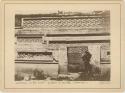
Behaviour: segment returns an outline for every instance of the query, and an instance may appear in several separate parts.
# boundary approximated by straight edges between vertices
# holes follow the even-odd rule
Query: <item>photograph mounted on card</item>
[[[2,53],[4,54],[2,63],[4,67],[2,71],[4,80],[2,83],[5,89],[17,89],[26,90],[30,89],[34,90],[38,89],[59,90],[85,90],[83,91],[90,90],[122,90],[122,82],[121,49],[121,1],[116,0],[112,1],[64,1],[33,1],[3,1],[2,4],[3,18],[2,22],[4,23],[2,36],[3,38],[3,47],[4,49]]]

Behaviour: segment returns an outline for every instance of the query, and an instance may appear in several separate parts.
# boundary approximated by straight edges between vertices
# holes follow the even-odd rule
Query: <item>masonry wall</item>
[[[91,63],[92,64],[96,66],[101,68],[103,72],[101,73],[105,73],[105,68],[109,68],[110,60],[110,38],[109,27],[110,21],[109,23],[110,16],[109,18],[109,13],[106,13],[106,15],[100,15],[102,14],[97,15],[93,15],[73,16],[54,16],[56,17],[51,16],[45,17],[47,16],[34,17],[36,16],[20,15],[16,16],[16,23],[18,23],[14,26],[16,27],[15,32],[16,44],[15,42],[16,50],[16,55],[15,59],[16,65],[16,71],[19,71],[19,68],[25,69],[28,68],[32,68],[34,69],[38,67],[38,64],[35,64],[35,62],[39,61],[39,68],[43,69],[51,75],[52,73],[61,74],[67,74],[69,73],[68,68],[69,64],[68,59],[68,54],[67,49],[70,47],[75,47],[82,46],[80,47],[86,46],[91,54],[92,54]],[[32,64],[26,64],[25,64],[23,63],[28,62]],[[23,68],[23,64],[24,66],[26,68]]]
[[[107,58],[105,58],[106,62],[102,61],[104,62],[101,62],[101,51],[105,51],[100,48],[103,46],[104,46],[108,47],[108,51],[110,49],[110,44],[108,43],[83,43],[79,44],[55,44],[52,46],[56,46],[54,47],[58,46],[59,48],[59,52],[57,51],[56,50],[56,54],[59,54],[59,57],[56,59],[59,59],[59,71],[61,74],[68,73],[68,66],[69,62],[68,64],[67,48],[70,47],[82,47],[87,46],[89,51],[92,55],[91,62],[90,63],[94,65],[103,69],[102,65],[103,66],[104,63],[105,67],[109,67],[108,66],[110,64],[110,60],[109,58],[107,62]],[[107,50],[105,50],[106,51],[107,53]],[[107,64],[107,66],[105,65]],[[82,58],[81,59],[82,61]]]

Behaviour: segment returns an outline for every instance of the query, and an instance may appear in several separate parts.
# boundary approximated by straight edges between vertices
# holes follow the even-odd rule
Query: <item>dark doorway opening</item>
[[[86,50],[88,50],[88,46],[76,46],[72,47],[68,47],[67,49],[68,63],[68,72],[74,73],[81,72],[82,72],[82,71],[85,67],[84,68],[84,63],[82,59],[82,57],[85,53]]]

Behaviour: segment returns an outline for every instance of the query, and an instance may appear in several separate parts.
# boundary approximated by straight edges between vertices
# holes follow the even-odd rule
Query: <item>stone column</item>
[[[100,45],[92,45],[88,46],[89,53],[90,52],[92,55],[91,62],[89,63],[93,62],[91,63],[99,66],[100,66]]]
[[[67,54],[67,47],[62,45],[61,47],[60,45],[59,52],[59,74],[67,74],[68,72],[68,68],[66,67],[68,67]]]

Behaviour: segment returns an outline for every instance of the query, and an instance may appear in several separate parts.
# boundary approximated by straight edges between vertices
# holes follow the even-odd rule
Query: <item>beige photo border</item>
[[[46,89],[49,89],[49,91],[56,90],[56,91],[65,90],[82,91],[88,91],[92,90],[96,91],[100,90],[110,90],[119,91],[123,89],[123,82],[122,84],[123,78],[123,72],[122,74],[123,66],[123,60],[121,56],[122,56],[123,52],[122,53],[122,48],[123,46],[121,45],[123,40],[122,36],[124,33],[123,34],[122,19],[122,2],[117,0],[117,1],[81,1],[78,2],[74,1],[38,1],[40,0],[36,1],[35,0],[31,1],[17,1],[13,0],[15,1],[5,1],[1,3],[1,10],[2,14],[1,21],[2,19],[1,30],[3,32],[0,32],[2,36],[1,35],[2,39],[1,37],[2,47],[0,48],[4,50],[2,50],[2,63],[0,64],[1,70],[1,75],[4,76],[0,79],[2,83],[1,86],[2,89],[9,90],[28,90],[32,89],[33,91],[37,89],[37,90],[41,90],[41,89],[46,91]],[[120,55],[117,55],[119,57],[118,59],[114,58],[111,58],[111,60],[118,60],[116,61],[120,62],[120,63],[114,66],[113,66],[112,70],[115,70],[115,74],[117,73],[120,77],[118,78],[119,86],[115,87],[111,87],[111,83],[105,82],[100,82],[103,84],[110,87],[104,87],[103,85],[103,88],[94,86],[94,87],[90,88],[80,87],[82,88],[77,88],[73,86],[71,87],[73,88],[64,88],[64,85],[66,84],[62,84],[61,88],[57,88],[57,86],[49,85],[50,87],[40,87],[41,84],[33,84],[38,86],[36,87],[32,87],[34,86],[29,87],[25,87],[25,86],[29,86],[31,84],[23,84],[19,85],[24,87],[18,87],[18,85],[19,84],[12,84],[12,79],[8,79],[11,78],[12,78],[11,75],[13,66],[15,66],[10,62],[15,62],[11,60],[14,58],[12,51],[13,49],[14,51],[14,46],[11,44],[14,43],[14,36],[13,38],[14,33],[14,26],[13,25],[14,19],[13,17],[10,21],[10,23],[4,23],[8,20],[8,16],[10,16],[10,12],[12,13],[10,10],[9,13],[6,9],[10,9],[9,10],[13,9],[11,5],[13,5],[13,4],[17,5],[18,4],[33,4],[35,7],[35,4],[71,4],[95,4],[110,5],[114,6],[115,5],[119,5],[119,9],[118,7],[114,9],[117,9],[117,11],[112,8],[111,9],[110,12],[114,11],[116,15],[111,15],[111,21],[113,16],[113,18],[114,22],[110,22],[116,25],[111,25],[111,35],[113,35],[111,38],[111,43],[115,44],[111,47],[111,51],[115,51],[115,53],[120,53]],[[6,53],[7,50],[8,56],[7,58],[5,57]],[[121,66],[118,68],[114,67],[118,65]],[[114,45],[118,45],[116,47],[112,48]],[[7,76],[8,71],[10,71],[9,75]],[[117,77],[112,77],[116,80]],[[48,85],[49,84],[45,84],[44,86],[48,86]],[[103,8],[106,9],[111,8],[108,8],[110,7],[107,8]],[[9,47],[7,46],[4,45],[9,45]],[[6,8],[6,6],[8,7],[10,8]],[[111,62],[111,64],[113,64],[112,61]],[[115,32],[117,31],[119,31],[120,32]],[[80,85],[84,85],[84,82],[83,84]],[[11,15],[10,19],[12,17]],[[8,29],[9,27],[10,31]],[[119,19],[116,18],[118,17]],[[116,22],[118,23],[113,23]],[[13,31],[13,32],[9,32],[12,31]],[[119,35],[121,36],[116,36]],[[114,49],[119,49],[117,50]],[[113,30],[114,32],[112,32]],[[6,51],[5,49],[6,47]],[[12,56],[9,56],[10,55]],[[9,58],[10,57],[12,58]],[[7,59],[8,58],[10,59]],[[120,71],[117,71],[118,70]],[[89,81],[88,82],[89,84]],[[53,89],[52,87],[53,86]]]

